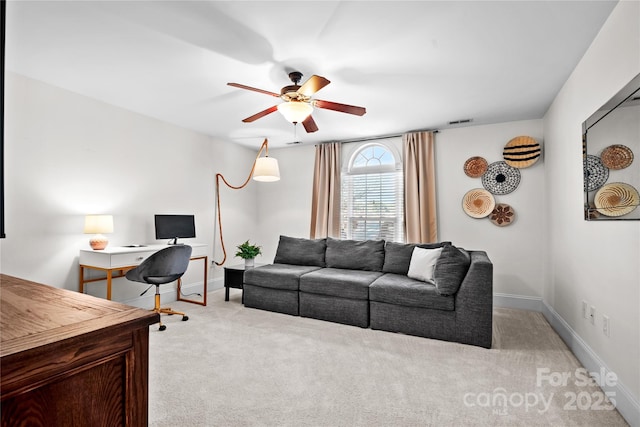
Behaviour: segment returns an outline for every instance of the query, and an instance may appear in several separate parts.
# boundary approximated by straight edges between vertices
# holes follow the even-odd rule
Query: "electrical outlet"
[[[595,323],[596,311],[595,306],[591,306],[590,309],[590,314],[589,312],[590,320],[591,324],[595,325]]]
[[[586,319],[588,316],[588,305],[587,301],[583,300],[582,303],[582,317]]]
[[[605,336],[609,337],[610,335],[610,319],[607,315],[603,315],[603,332]]]

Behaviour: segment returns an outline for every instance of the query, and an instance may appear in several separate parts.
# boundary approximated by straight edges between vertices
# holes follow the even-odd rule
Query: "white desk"
[[[103,250],[81,249],[79,256],[79,292],[84,294],[84,285],[87,283],[106,280],[107,288],[107,299],[111,301],[112,280],[116,278],[124,277],[126,272],[134,268],[151,255],[156,252],[169,246],[168,245],[151,245],[136,247],[108,247]],[[208,270],[207,244],[188,243],[193,248],[192,253],[191,260],[204,260],[204,288],[203,301],[192,300],[181,298],[181,280],[179,279],[177,283],[177,300],[194,303],[206,306]],[[91,269],[105,272],[106,277],[92,278],[89,279],[85,278],[85,269]]]

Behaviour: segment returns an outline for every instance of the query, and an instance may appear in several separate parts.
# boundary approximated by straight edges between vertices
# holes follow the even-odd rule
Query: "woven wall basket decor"
[[[637,189],[627,183],[617,182],[604,185],[596,193],[594,199],[594,204],[598,212],[605,216],[616,217],[628,214],[637,208],[640,203],[640,195]]]
[[[474,178],[478,178],[482,176],[486,170],[488,166],[487,160],[479,156],[475,156],[470,158],[465,162],[464,167],[464,171],[467,176]]]
[[[584,171],[584,190],[590,192],[596,190],[607,182],[609,175],[609,169],[603,165],[599,157],[592,155],[587,155],[583,165]]]
[[[503,203],[499,203],[495,205],[495,206],[489,217],[492,223],[500,227],[511,225],[515,219],[515,213],[513,209],[510,205]]]
[[[607,147],[603,150],[600,156],[601,161],[604,166],[610,169],[615,170],[623,169],[631,165],[634,156],[632,151],[629,147],[620,144],[616,144]]]
[[[482,183],[484,188],[494,194],[501,195],[507,194],[513,192],[518,186],[520,182],[521,176],[519,169],[509,166],[505,161],[498,161],[490,164],[482,177]]]
[[[488,216],[493,210],[495,206],[495,200],[492,194],[484,189],[476,188],[468,191],[464,196],[462,202],[463,211],[473,218],[483,218]]]
[[[503,159],[508,165],[517,168],[526,168],[531,166],[539,160],[541,153],[541,146],[534,138],[527,136],[519,136],[510,140],[505,146],[503,150]]]

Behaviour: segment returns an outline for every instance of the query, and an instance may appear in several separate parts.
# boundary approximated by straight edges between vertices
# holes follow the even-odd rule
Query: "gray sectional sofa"
[[[361,241],[332,239],[309,239],[281,236],[273,263],[247,270],[244,275],[244,305],[249,307],[352,325],[474,345],[490,349],[492,341],[493,266],[485,251],[467,251],[448,242],[429,244],[404,244],[375,240]],[[417,279],[416,272],[422,268],[414,251],[416,247],[421,248],[417,252],[435,257],[429,271],[432,276],[428,281]]]

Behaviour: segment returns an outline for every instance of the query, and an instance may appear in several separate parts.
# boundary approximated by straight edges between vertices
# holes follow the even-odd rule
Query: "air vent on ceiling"
[[[462,124],[468,123],[472,122],[472,119],[463,119],[459,120],[451,121],[450,120],[449,125]]]

